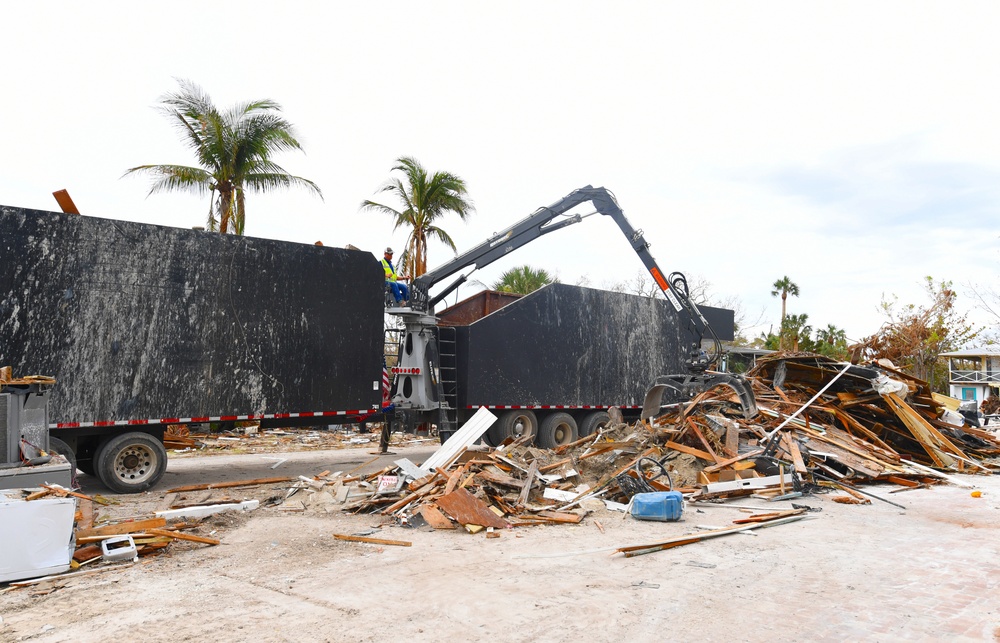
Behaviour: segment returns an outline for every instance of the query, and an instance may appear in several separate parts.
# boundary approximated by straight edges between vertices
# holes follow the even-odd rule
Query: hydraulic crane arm
[[[588,215],[565,214],[582,203],[590,202],[598,213],[612,217],[642,262],[679,316],[688,323],[696,338],[685,362],[690,372],[702,373],[721,356],[721,344],[716,334],[698,308],[689,298],[686,281],[681,273],[673,273],[665,277],[652,255],[641,231],[632,226],[610,191],[602,187],[587,186],[576,190],[549,206],[541,208],[531,215],[440,267],[421,276],[414,281],[411,296],[411,307],[425,312],[465,280],[464,275],[433,299],[429,299],[429,290],[443,280],[469,267],[480,269],[544,235],[579,222]],[[714,344],[711,358],[701,350],[701,340],[709,336]]]

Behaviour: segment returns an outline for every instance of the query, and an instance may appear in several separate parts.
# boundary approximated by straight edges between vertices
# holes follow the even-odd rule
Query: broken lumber
[[[632,557],[642,555],[697,542],[708,539],[740,532],[785,524],[806,518],[806,515],[796,515],[765,522],[682,536],[647,545],[628,546],[619,548],[615,551],[622,553],[627,557]]]
[[[176,531],[152,528],[145,531],[150,534],[157,536],[163,536],[178,540],[182,540],[206,544],[213,545],[218,545],[221,541],[213,538],[194,535]]]
[[[340,534],[333,534],[334,538],[345,541],[358,542],[372,544],[399,546],[409,547],[413,544],[408,541],[393,540]]]
[[[166,518],[154,518],[121,522],[94,528],[86,529],[79,529],[75,532],[78,538],[92,536],[112,536],[144,532],[150,529],[162,527],[166,525]]]
[[[248,480],[190,485],[169,489],[164,493],[175,493],[192,491],[216,489],[269,484],[288,482],[294,481],[296,479],[291,477],[277,477],[273,478],[264,478]]]

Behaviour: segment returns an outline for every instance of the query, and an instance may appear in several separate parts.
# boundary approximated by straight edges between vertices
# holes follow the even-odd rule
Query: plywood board
[[[496,515],[489,509],[488,505],[474,496],[464,488],[460,488],[436,500],[438,506],[459,523],[479,525],[485,527],[492,527],[503,528],[507,526],[506,521]]]

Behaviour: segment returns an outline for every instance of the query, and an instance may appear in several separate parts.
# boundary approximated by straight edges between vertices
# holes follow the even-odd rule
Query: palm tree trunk
[[[245,204],[244,191],[241,189],[236,189],[236,197],[234,221],[234,233],[238,235],[243,235],[245,227]]]
[[[232,193],[231,189],[225,189],[220,187],[219,214],[219,231],[222,235],[227,233],[231,219],[232,211]]]
[[[782,290],[782,306],[781,321],[779,333],[779,350],[783,350],[785,347],[785,327],[786,309],[787,291]]]

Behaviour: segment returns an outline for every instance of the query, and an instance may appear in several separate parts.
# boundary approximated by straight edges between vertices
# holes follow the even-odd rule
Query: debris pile
[[[999,469],[1000,441],[992,433],[963,423],[961,416],[947,411],[925,383],[885,365],[850,365],[812,354],[784,354],[761,360],[748,377],[757,398],[758,415],[747,420],[737,398],[728,389],[714,388],[652,420],[627,424],[619,418],[591,435],[553,450],[530,447],[524,437],[491,450],[468,450],[478,438],[466,436],[452,445],[464,428],[419,468],[405,459],[368,476],[324,475],[300,486],[315,492],[330,485],[332,497],[348,512],[382,514],[404,524],[427,524],[439,530],[463,527],[471,532],[541,524],[578,523],[589,510],[602,506],[625,511],[635,493],[673,490],[682,492],[690,503],[750,495],[768,501],[789,500],[806,494],[835,492],[834,501],[865,505],[875,499],[897,504],[858,486],[886,482],[904,490],[947,481],[968,486],[945,471],[988,474]],[[786,519],[790,514],[776,510],[774,519]]]

